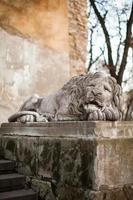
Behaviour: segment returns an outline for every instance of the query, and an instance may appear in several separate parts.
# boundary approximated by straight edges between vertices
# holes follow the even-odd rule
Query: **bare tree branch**
[[[100,48],[101,52],[94,60],[93,57],[93,39],[94,29],[99,25],[97,23],[92,25],[92,23],[89,24],[91,24],[91,28],[89,29],[90,31],[89,48],[90,46],[89,51],[90,57],[89,58],[89,62],[87,70],[89,71],[92,65],[97,62],[102,55],[104,55],[105,49],[106,48],[101,49],[103,48]]]
[[[93,39],[93,30],[91,27],[90,32],[90,45],[89,43],[90,47],[90,51],[89,49],[90,58],[89,61],[88,70],[91,68],[93,59],[93,41],[92,43]]]
[[[103,48],[99,56],[97,56],[94,60],[92,59],[90,64],[89,62],[88,70],[89,72],[89,70],[93,64],[97,62],[102,55],[104,55],[104,51]],[[105,61],[105,60],[104,59],[104,61]]]
[[[121,85],[124,72],[127,62],[128,51],[130,46],[131,36],[132,38],[132,33],[133,17],[133,3],[132,6],[130,16],[128,22],[127,20],[127,25],[126,36],[124,50],[121,63],[120,68],[118,74],[118,76],[117,80],[120,85]]]
[[[107,67],[107,62],[104,54],[105,52],[105,46],[103,49],[101,48],[100,47],[101,53],[103,56],[104,62]]]
[[[108,55],[108,65],[110,72],[113,77],[116,77],[116,70],[113,62],[112,51],[111,43],[108,31],[105,24],[104,17],[102,17],[98,9],[97,8],[97,7],[94,0],[90,0],[90,2],[98,19],[101,25],[105,38],[107,47]]]
[[[120,49],[122,42],[122,38],[121,27],[121,23],[120,16],[118,10],[118,8],[116,11],[118,20],[118,24],[119,28],[118,26],[119,32],[119,37],[120,35],[119,39],[119,43],[117,49],[117,55],[116,59],[115,68],[116,68],[119,62],[120,58]]]

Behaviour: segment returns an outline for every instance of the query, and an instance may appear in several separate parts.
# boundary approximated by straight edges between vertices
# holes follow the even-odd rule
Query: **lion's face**
[[[88,116],[88,120],[119,120],[121,116],[120,106],[120,102],[121,90],[119,85],[117,84],[115,79],[109,76],[102,75],[102,73],[101,73],[94,74],[94,78],[89,81],[88,82],[86,88],[86,98],[84,106],[84,108],[86,111]]]
[[[99,78],[100,79],[95,79],[95,81],[90,81],[89,85],[87,86],[86,91],[87,103],[94,104],[98,106],[96,107],[103,107],[104,105],[108,105],[112,99],[113,92],[111,87],[107,81],[103,81],[103,79]]]

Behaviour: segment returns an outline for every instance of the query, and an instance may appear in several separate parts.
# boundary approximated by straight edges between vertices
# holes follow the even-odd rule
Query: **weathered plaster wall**
[[[2,40],[0,42],[0,53],[1,51],[0,58],[0,120],[6,120],[9,114],[15,112],[25,99],[34,93],[37,93],[41,95],[52,92],[58,89],[62,84],[68,80],[69,76],[68,54],[59,53],[53,50],[48,48],[42,49],[37,45],[17,36],[12,36],[5,32],[1,30],[0,32],[0,36]],[[66,68],[62,67],[63,64]]]
[[[82,46],[80,42],[87,33],[85,27],[87,25],[85,19],[86,0],[82,0],[81,2],[68,0],[27,0],[20,1],[16,0],[12,1],[8,0],[1,0],[0,3],[0,73],[0,121],[5,121],[10,114],[16,111],[22,102],[29,96],[34,93],[37,93],[41,95],[50,93],[60,88],[71,76],[84,72],[86,48],[86,40],[82,41]]]

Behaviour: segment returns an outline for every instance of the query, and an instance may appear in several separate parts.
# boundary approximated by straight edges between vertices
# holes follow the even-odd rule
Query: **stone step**
[[[39,199],[37,197],[37,193],[34,191],[30,189],[24,189],[20,190],[16,190],[8,192],[4,192],[0,193],[0,200],[35,200]]]
[[[6,172],[13,171],[15,168],[15,162],[14,161],[6,160],[1,159],[0,162],[0,174],[2,174]]]
[[[0,192],[8,191],[13,190],[21,189],[24,188],[25,183],[25,179],[24,175],[22,175],[15,173],[11,173],[13,174],[4,174],[0,175]]]

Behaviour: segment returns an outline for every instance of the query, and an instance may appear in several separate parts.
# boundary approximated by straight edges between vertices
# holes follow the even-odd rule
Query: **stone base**
[[[110,190],[92,191],[88,192],[88,196],[87,200],[132,200],[133,198],[133,185],[126,185],[121,188],[118,188]]]
[[[96,191],[92,190],[84,190],[83,188],[79,188],[66,185],[63,185],[57,188],[56,187],[54,184],[54,183],[42,180],[38,180],[34,178],[33,179],[28,177],[27,178],[27,184],[31,186],[33,189],[38,191],[39,196],[41,200],[64,200],[132,200],[133,198],[133,184],[131,185],[125,185],[121,188],[117,188],[109,190],[100,190]]]
[[[13,160],[17,162],[19,172],[20,172],[26,175],[30,178],[28,182],[33,187],[38,188],[41,199],[50,200],[98,200],[133,200],[133,154],[133,124],[129,122],[60,122],[56,123],[31,123],[23,125],[18,123],[2,124],[0,131],[0,147],[2,150],[4,157]]]
[[[121,188],[119,188],[108,190],[100,190],[96,191],[92,190],[84,190],[83,188],[71,187],[67,185],[63,185],[58,188],[56,191],[53,184],[52,186],[50,182],[34,179],[30,179],[30,182],[28,177],[28,182],[31,186],[34,189],[38,191],[39,196],[41,200],[45,199],[46,200],[88,200],[133,200],[133,184],[131,185],[125,185]]]

